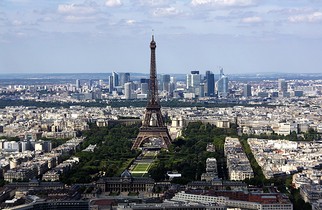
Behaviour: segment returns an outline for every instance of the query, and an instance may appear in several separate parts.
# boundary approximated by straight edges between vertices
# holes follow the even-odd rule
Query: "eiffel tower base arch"
[[[148,139],[149,138],[160,138],[163,143],[162,146],[162,148],[168,149],[168,147],[171,143],[171,138],[169,134],[168,130],[166,126],[162,127],[149,127],[147,128],[141,127],[138,135],[132,147],[132,151],[133,149],[137,149],[140,147],[144,140]]]

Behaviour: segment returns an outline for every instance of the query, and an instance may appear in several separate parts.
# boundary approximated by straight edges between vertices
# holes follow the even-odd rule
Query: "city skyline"
[[[133,72],[146,73],[150,70],[148,65],[149,53],[147,48],[153,29],[158,45],[158,57],[157,68],[159,73],[181,73],[186,74],[193,70],[218,72],[221,66],[228,74],[245,73],[278,72],[293,73],[321,73],[322,63],[319,54],[322,47],[322,13],[321,9],[322,1],[316,0],[283,1],[229,0],[187,0],[179,1],[157,0],[152,1],[98,0],[65,0],[53,1],[5,0],[0,2],[0,74],[14,73],[18,74],[33,73],[86,73]]]

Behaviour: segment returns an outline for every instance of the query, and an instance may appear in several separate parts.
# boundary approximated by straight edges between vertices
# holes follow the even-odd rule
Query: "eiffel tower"
[[[154,41],[154,37],[152,34],[152,40],[150,43],[151,54],[150,71],[149,89],[148,102],[145,112],[144,120],[140,128],[139,133],[131,149],[138,149],[143,142],[143,141],[154,137],[162,140],[162,147],[167,149],[171,142],[171,138],[168,131],[167,127],[165,126],[161,112],[161,107],[160,102],[158,96],[158,85],[156,75],[157,77],[156,68],[156,55],[155,57],[156,42]],[[156,121],[154,125],[151,125],[151,120],[152,118]]]

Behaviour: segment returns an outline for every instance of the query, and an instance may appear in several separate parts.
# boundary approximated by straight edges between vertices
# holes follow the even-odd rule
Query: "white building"
[[[132,83],[130,82],[128,82],[124,84],[124,98],[127,99],[132,99],[132,92],[131,94],[132,90]]]

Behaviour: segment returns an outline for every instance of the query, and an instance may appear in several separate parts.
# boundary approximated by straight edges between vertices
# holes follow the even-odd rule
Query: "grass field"
[[[141,154],[137,161],[134,161],[130,168],[131,174],[135,177],[141,177],[148,176],[148,172],[151,167],[153,164],[155,157],[156,159],[157,152],[146,151],[148,152]]]
[[[144,172],[143,173],[149,172],[148,171],[150,164],[148,163],[138,163],[134,168],[132,172],[132,173],[136,173],[136,172],[140,173]]]

